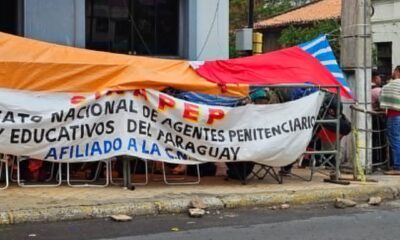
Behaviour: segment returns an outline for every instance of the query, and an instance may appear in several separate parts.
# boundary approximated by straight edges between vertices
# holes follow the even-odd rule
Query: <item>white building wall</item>
[[[372,1],[374,9],[374,14],[371,19],[372,27],[372,38],[374,43],[385,42],[392,42],[392,70],[395,66],[400,65],[400,0],[376,0]]]
[[[81,47],[85,47],[85,1],[81,0],[25,0],[24,5],[24,35],[27,37],[70,46]]]
[[[229,58],[229,0],[189,0],[189,6],[188,18],[189,27],[189,44],[188,59],[193,60],[206,60],[225,59]]]

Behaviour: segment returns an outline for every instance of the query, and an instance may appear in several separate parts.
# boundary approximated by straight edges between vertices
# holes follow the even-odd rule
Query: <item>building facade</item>
[[[181,58],[191,60],[204,60],[225,59],[229,57],[228,37],[229,25],[229,0],[0,0],[0,31],[54,43],[83,48],[135,55],[154,56],[169,58]]]
[[[371,19],[372,40],[374,44],[374,64],[380,74],[390,75],[395,66],[400,65],[400,52],[395,50],[400,49],[400,0],[372,0]],[[256,23],[256,30],[264,34],[263,48],[265,53],[285,47],[278,43],[282,30],[290,26],[307,27],[318,21],[332,19],[340,19],[341,15],[341,4],[342,0],[317,0],[303,6],[291,10],[279,15],[260,21]]]
[[[282,34],[282,31],[291,26],[303,28],[312,27],[316,22],[330,20],[339,21],[341,14],[341,0],[314,0],[306,4],[296,7],[276,16],[261,20],[255,23],[255,30],[264,34],[263,43],[263,48],[264,52],[268,52],[280,49],[287,46],[281,46],[278,41]]]
[[[400,49],[400,0],[373,0],[372,3],[373,8],[372,11],[371,23],[372,31],[372,38],[376,48],[375,54],[378,71],[385,74],[390,74],[393,69],[398,65],[400,65],[400,52],[397,50]]]

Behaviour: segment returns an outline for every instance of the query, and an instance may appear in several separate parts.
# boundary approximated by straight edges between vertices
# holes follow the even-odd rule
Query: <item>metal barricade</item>
[[[97,165],[96,170],[92,179],[82,180],[84,179],[71,179],[70,170],[70,163],[66,163],[67,167],[66,176],[66,181],[69,187],[106,187],[109,185],[110,181],[110,160],[106,159],[107,160],[102,160],[98,161]],[[105,166],[105,180],[104,184],[95,184],[93,183],[99,179],[100,173],[102,169],[102,164],[106,165]]]
[[[29,159],[26,157],[16,157],[15,162],[16,160],[17,168],[16,167],[17,175],[17,182],[18,186],[27,188],[44,187],[57,187],[61,185],[62,184],[61,169],[61,164],[58,164],[58,175],[56,183],[52,184],[40,184],[29,183],[22,180],[21,177],[20,162],[22,161],[26,161]]]
[[[138,182],[132,181],[131,184],[133,184],[135,186],[142,186],[147,185],[149,181],[148,166],[148,161],[147,159],[138,158],[134,159],[134,166],[133,173],[135,176],[138,168],[139,161],[143,161],[144,163],[144,170],[145,178],[143,182],[137,181]],[[123,179],[121,178],[114,178],[112,174],[113,174],[113,161],[119,161],[115,158],[113,158],[111,159],[110,168],[110,183],[113,185],[123,185]],[[116,182],[117,180],[121,181],[120,183]]]
[[[200,164],[195,164],[197,173],[196,178],[194,181],[188,181],[186,180],[187,172],[187,167],[186,165],[185,173],[181,180],[183,181],[180,181],[176,179],[171,179],[167,177],[166,169],[165,166],[165,162],[162,162],[162,166],[163,180],[165,184],[170,185],[184,185],[199,184],[200,182],[201,177],[200,174]]]
[[[4,165],[4,172],[5,174],[4,179],[5,185],[1,187],[0,186],[0,190],[3,190],[8,188],[9,184],[9,164],[8,166],[9,159],[7,155],[3,153],[0,159],[0,179],[2,179],[3,167]]]
[[[196,179],[193,181],[187,180],[188,174],[188,172],[187,167],[190,165],[186,165],[184,171],[180,174],[175,174],[171,176],[168,172],[167,167],[165,162],[161,162],[153,161],[152,168],[151,166],[151,171],[152,181],[153,181],[157,182],[162,181],[167,185],[184,185],[199,184],[201,179],[200,168],[200,164],[194,164],[196,171]],[[155,177],[156,171],[157,171],[162,174],[162,178],[159,178]],[[160,169],[156,169],[157,162],[161,165]]]
[[[389,158],[388,147],[387,131],[386,122],[386,116],[385,112],[379,111],[375,111],[367,110],[356,105],[351,105],[350,108],[352,111],[353,121],[355,121],[354,116],[356,111],[362,113],[369,115],[371,118],[372,123],[372,127],[367,129],[355,128],[354,145],[356,154],[360,151],[372,151],[372,157],[366,159],[365,167],[361,167],[365,173],[370,173],[379,168],[388,168],[390,164]],[[359,132],[363,132],[367,134],[371,134],[371,138],[372,140],[371,145],[363,145],[359,144],[358,135]]]
[[[318,172],[330,177],[326,181],[328,182],[344,184],[348,184],[348,182],[341,181],[340,177],[341,175],[340,168],[341,162],[339,158],[341,154],[340,141],[341,138],[339,129],[340,123],[340,114],[336,114],[336,118],[326,119],[324,118],[328,113],[328,107],[324,111],[320,112],[314,126],[313,134],[309,147],[299,159],[303,159],[306,155],[310,161],[309,165],[311,173],[309,178],[305,178],[292,173],[290,175],[298,177],[304,180],[311,181],[315,173]],[[341,112],[341,105],[340,86],[336,85],[316,86],[308,84],[280,84],[278,85],[259,85],[255,87],[272,88],[304,88],[308,89],[315,88],[319,90],[329,90],[334,93],[330,103],[331,105],[335,96],[337,100],[336,113]],[[325,146],[329,146],[329,149],[324,149],[316,144],[312,144],[320,140],[320,136],[318,134],[325,131],[323,127],[324,124],[334,124],[335,128],[333,133],[334,137],[331,141],[324,142]],[[272,171],[270,166],[264,165],[260,166],[270,170],[263,175],[261,175],[256,172],[249,178],[254,177],[258,179],[263,179],[266,175],[270,175],[280,183],[282,183],[282,179],[276,177],[275,171]],[[246,184],[246,179],[242,179],[242,183]]]
[[[313,132],[313,136],[310,145],[311,149],[306,151],[304,155],[311,155],[310,167],[311,173],[308,181],[312,180],[314,174],[318,172],[330,177],[325,181],[336,183],[344,183],[339,181],[341,176],[340,167],[341,163],[340,156],[341,152],[340,143],[341,138],[340,131],[340,119],[341,105],[340,88],[337,86],[323,86],[326,88],[334,88],[336,93],[329,99],[328,105],[323,111],[319,113]],[[336,118],[326,119],[328,114],[329,107],[333,102],[335,96],[337,97],[336,112]],[[335,124],[334,138],[324,137],[329,135],[328,130],[324,129],[324,124]],[[320,141],[321,146],[318,146],[318,141]],[[328,173],[324,172],[328,169]]]

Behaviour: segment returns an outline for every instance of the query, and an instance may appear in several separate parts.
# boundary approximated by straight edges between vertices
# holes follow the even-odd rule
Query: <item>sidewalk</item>
[[[225,181],[223,177],[202,177],[200,185],[179,185],[169,186],[161,182],[151,182],[146,186],[139,186],[133,191],[123,189],[117,186],[112,186],[105,188],[72,188],[64,185],[56,188],[23,188],[13,185],[4,191],[0,191],[0,224],[7,224],[40,221],[54,221],[80,219],[100,217],[105,217],[115,214],[125,214],[135,216],[186,212],[192,197],[196,195],[202,199],[209,209],[215,209],[262,206],[266,207],[273,206],[278,206],[284,203],[288,203],[292,205],[311,204],[320,204],[333,202],[336,197],[344,197],[365,202],[371,196],[380,196],[386,200],[398,197],[400,190],[400,176],[375,176],[369,177],[379,181],[375,183],[365,183],[353,182],[347,186],[328,183],[323,182],[324,175],[315,174],[312,182],[307,182],[293,176],[284,178],[283,184],[279,184],[269,176],[263,180],[252,179],[247,185],[241,185],[239,181],[233,180]],[[303,176],[309,174],[309,170],[295,169],[296,173]]]

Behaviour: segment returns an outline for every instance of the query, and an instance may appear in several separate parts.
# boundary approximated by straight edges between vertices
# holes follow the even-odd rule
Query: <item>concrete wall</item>
[[[24,36],[55,43],[72,46],[81,47],[85,47],[85,1],[81,0],[25,0],[24,5]]]
[[[190,60],[204,60],[225,59],[229,58],[229,0],[188,0],[188,54],[187,58]]]
[[[400,0],[376,0],[372,2],[375,12],[371,19],[372,27],[372,38],[374,43],[385,42],[392,42],[392,70],[396,65],[400,65],[400,4]]]

